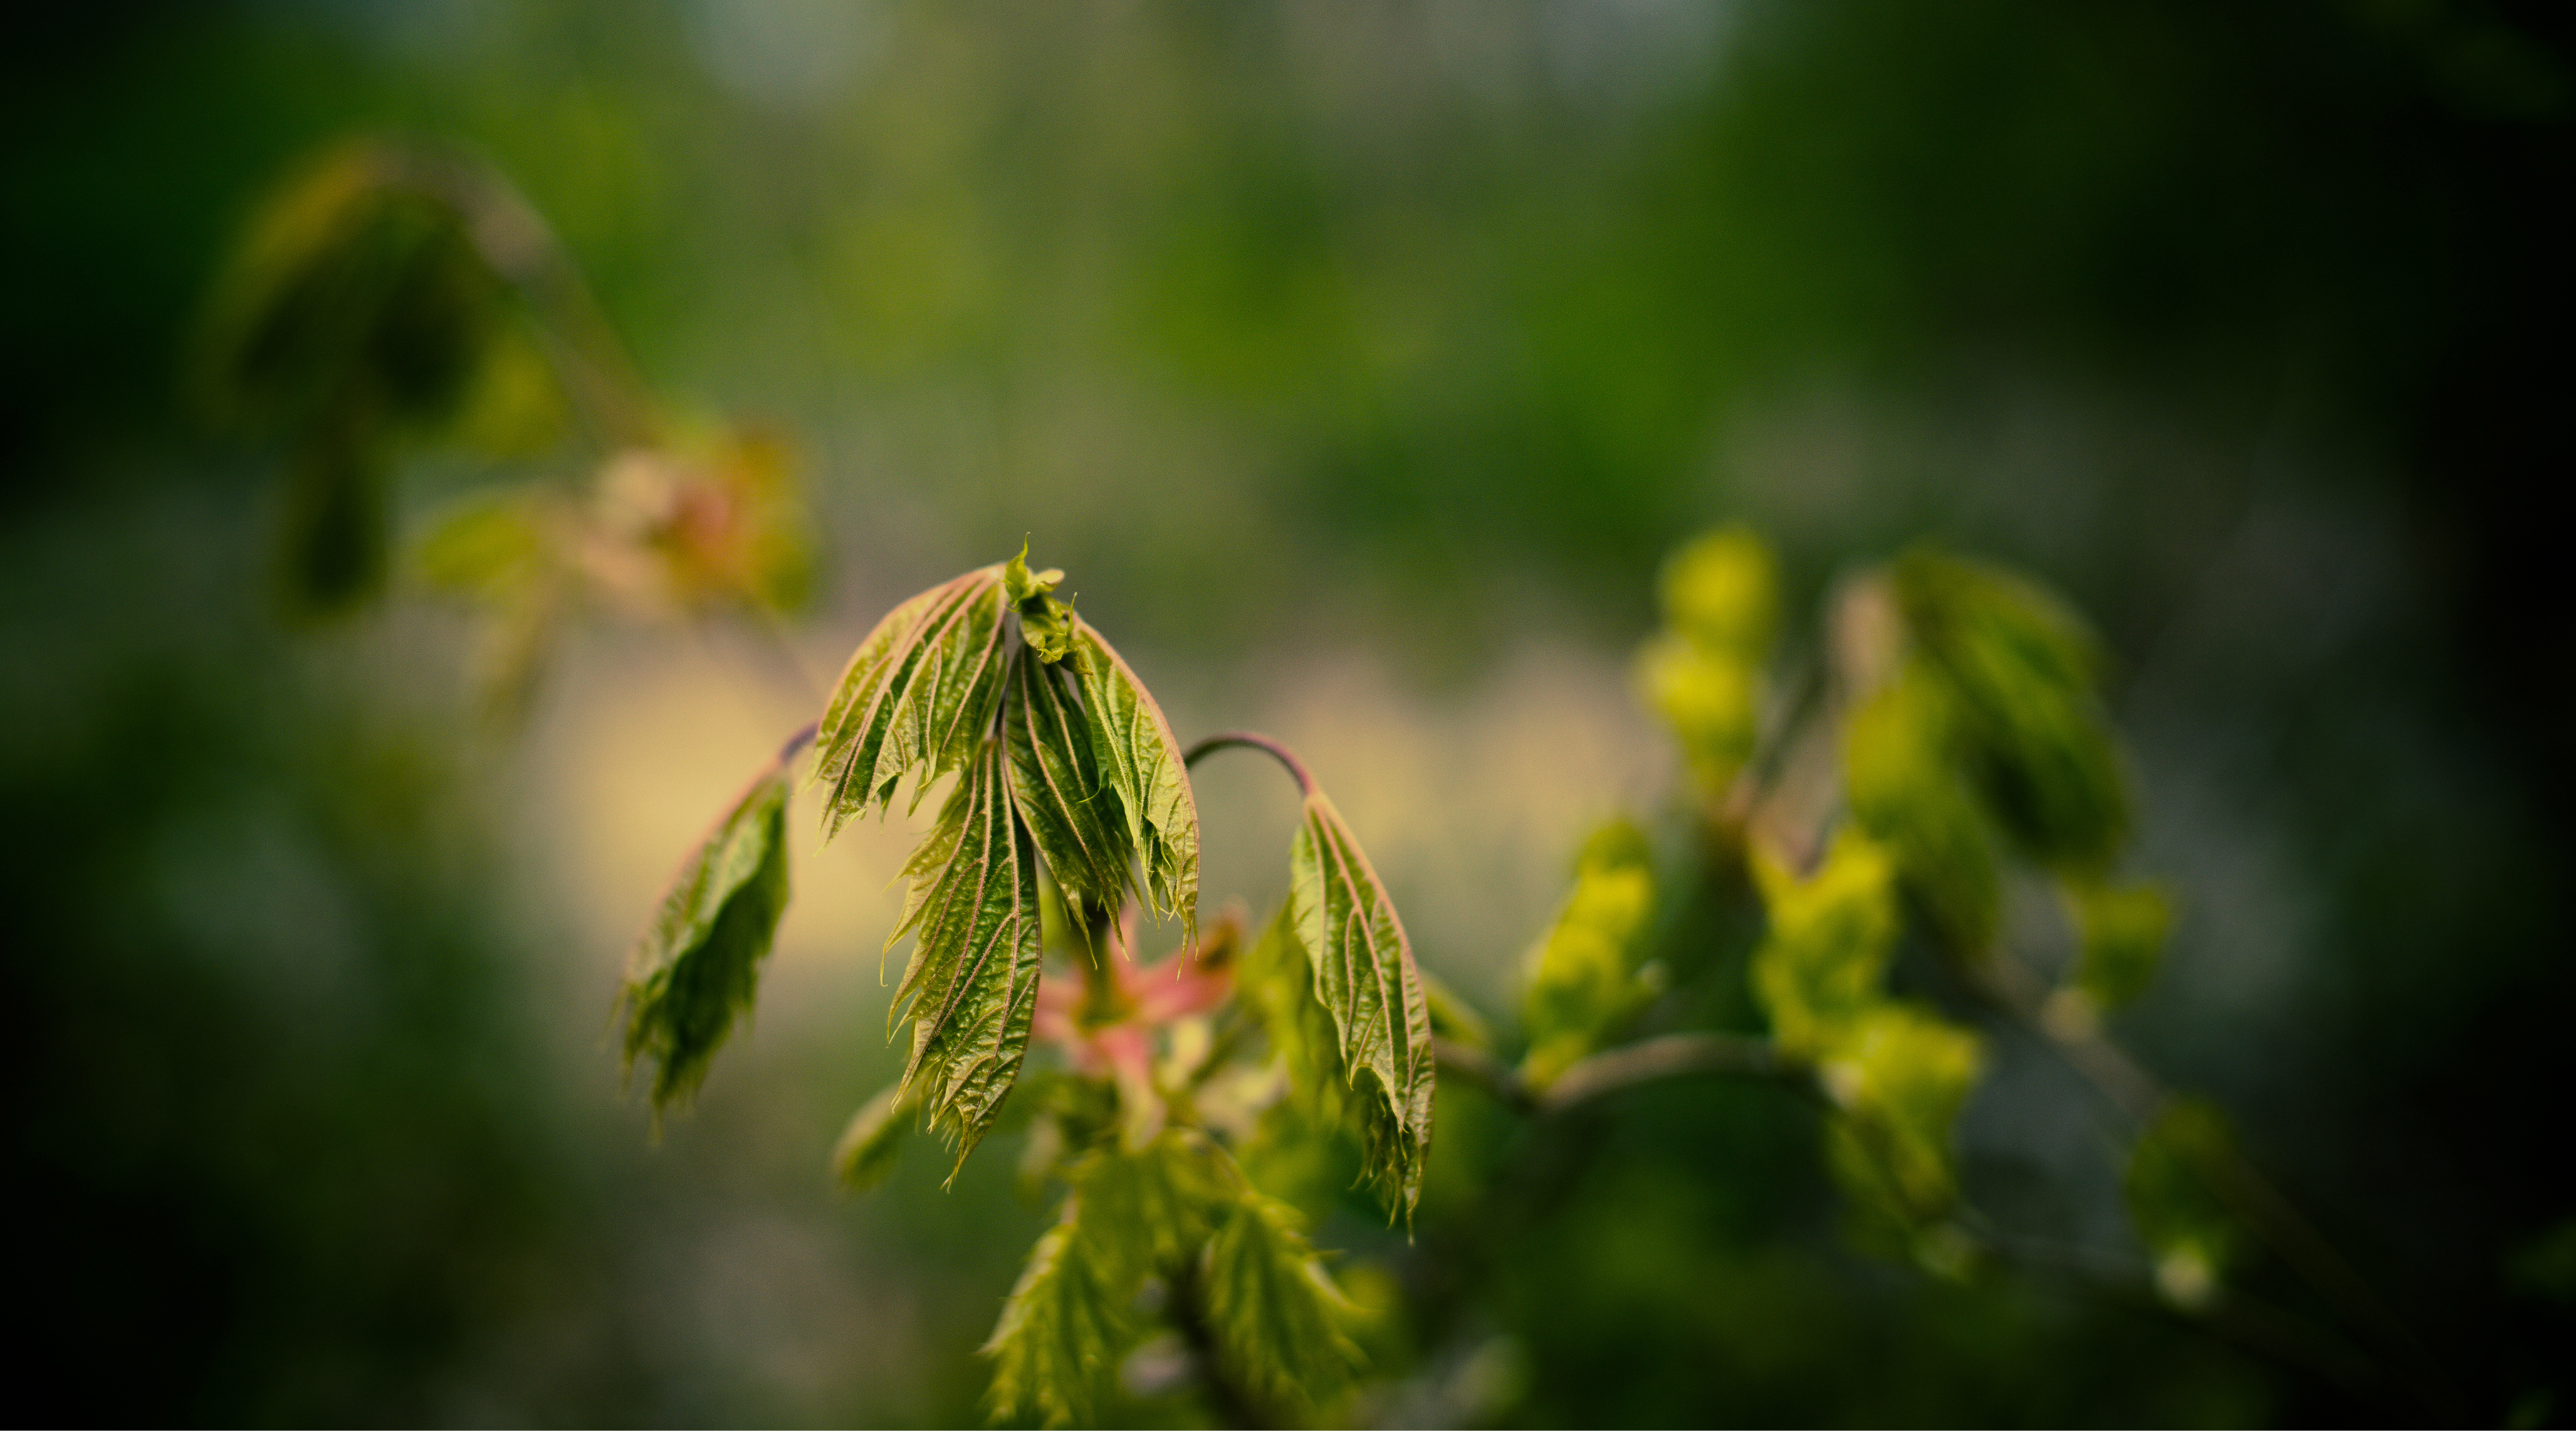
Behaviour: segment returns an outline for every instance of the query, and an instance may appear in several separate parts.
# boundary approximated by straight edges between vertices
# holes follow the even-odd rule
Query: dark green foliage
[[[947,1134],[962,1161],[989,1129],[1025,1055],[1035,1005],[1043,943],[1036,849],[1017,812],[999,736],[990,736],[970,760],[931,833],[904,869],[910,888],[901,919],[886,941],[888,949],[908,931],[918,938],[889,1012],[889,1024],[910,1016],[913,1042],[903,1078],[933,1129]]]
[[[1430,1148],[1434,1065],[1429,1007],[1406,933],[1372,866],[1330,801],[1320,790],[1311,790],[1292,849],[1290,900],[1298,936],[1310,958],[1316,997],[1333,1017],[1344,1076],[1356,1095],[1351,1109],[1361,1124],[1366,1176],[1379,1187],[1391,1207],[1409,1217],[1420,1195],[1422,1171]]]
[[[2092,634],[2061,603],[2028,583],[1981,565],[1919,549],[1898,561],[1893,575],[1896,594],[1918,655],[1945,686],[1964,766],[1996,821],[2027,853],[2044,864],[2075,871],[2097,871],[2109,865],[2128,830],[2128,800],[2123,773],[2093,686],[2102,661]]]
[[[768,954],[789,893],[784,824],[789,779],[782,763],[761,774],[683,866],[628,962],[620,1003],[625,1023],[623,1043],[629,1069],[640,1059],[653,1065],[649,1094],[657,1113],[692,1096],[736,1019],[752,1006],[760,964]]]

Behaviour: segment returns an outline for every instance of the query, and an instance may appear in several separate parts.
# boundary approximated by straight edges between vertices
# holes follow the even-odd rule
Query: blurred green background
[[[2548,494],[2571,476],[2572,44],[2565,7],[2414,0],[1914,5],[1873,0],[1424,0],[935,6],[888,0],[273,0],[61,7],[17,17],[0,56],[0,871],[12,1072],[21,1416],[136,1423],[972,1423],[982,1339],[1043,1212],[1017,1198],[999,1141],[944,1195],[925,1156],[870,1202],[837,1198],[823,1164],[842,1120],[891,1069],[873,965],[903,830],[807,848],[757,1024],[657,1148],[618,1085],[604,1020],[625,946],[693,833],[811,702],[744,631],[591,629],[566,653],[520,735],[477,724],[463,619],[413,596],[330,626],[281,619],[268,582],[280,454],[215,432],[184,399],[184,356],[224,249],[267,185],[314,148],[361,128],[453,139],[497,164],[554,224],[657,390],[788,433],[801,449],[828,561],[796,654],[820,678],[891,601],[1031,539],[1163,696],[1182,735],[1260,724],[1304,748],[1391,880],[1427,965],[1496,1015],[1588,820],[1662,798],[1674,761],[1627,691],[1659,555],[1699,527],[1741,517],[1778,542],[1799,612],[1841,571],[1926,534],[2037,573],[2100,620],[2143,795],[2143,869],[2172,879],[2185,911],[2167,977],[2123,1027],[2169,1076],[2226,1104],[2251,1148],[2432,1342],[2481,1421],[2576,1416],[2576,1190],[2567,1143],[2570,596]],[[1379,1342],[1383,1419],[1550,1424],[2343,1422],[2392,1414],[2160,1319],[2035,1283],[1960,1289],[1846,1249],[1807,1113],[1759,1087],[1670,1085],[1543,1134],[1450,1094],[1421,1239],[1409,1248],[1349,1209],[1322,1233],[1409,1295]],[[2116,1154],[2046,1060],[2008,1044],[1963,1133],[1970,1192],[2023,1227],[2117,1243]],[[1292,806],[1257,768],[1209,767],[1209,890],[1275,901]],[[431,511],[474,473],[428,459],[401,474],[404,511]]]

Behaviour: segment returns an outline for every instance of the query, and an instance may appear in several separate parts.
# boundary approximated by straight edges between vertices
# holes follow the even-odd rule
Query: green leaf
[[[1850,717],[1844,736],[1844,785],[1855,821],[1893,854],[1907,895],[1945,951],[1970,959],[1990,950],[2000,914],[2001,885],[1986,819],[1958,764],[1950,700],[1942,684],[1911,663],[1900,675],[1863,703]]]
[[[289,431],[361,413],[378,426],[432,424],[452,417],[508,313],[506,287],[476,247],[468,220],[444,191],[453,162],[383,142],[361,141],[337,148],[292,178],[259,211],[218,282],[203,343],[204,375],[211,399],[238,419]]]
[[[1883,1002],[1882,982],[1897,932],[1893,866],[1883,848],[1849,828],[1837,835],[1819,871],[1804,881],[1758,850],[1753,864],[1769,917],[1769,930],[1751,960],[1751,983],[1783,1053],[1812,1060],[1823,1055],[1863,1013]]]
[[[1428,1001],[1403,927],[1372,866],[1327,796],[1319,789],[1309,791],[1291,857],[1291,896],[1297,933],[1310,958],[1316,997],[1333,1017],[1345,1078],[1357,1094],[1353,1110],[1360,1118],[1365,1174],[1409,1218],[1417,1201],[1431,1140],[1435,1066]]]
[[[1661,990],[1661,980],[1640,977],[1636,957],[1653,910],[1655,890],[1650,849],[1643,831],[1623,818],[1604,825],[1589,838],[1577,859],[1574,887],[1547,933],[1532,951],[1523,1018],[1531,1046],[1521,1076],[1535,1088],[1543,1088],[1635,1014]]]
[[[909,931],[916,934],[915,948],[893,1000],[889,1021],[912,1018],[912,1047],[902,1084],[920,1103],[931,1126],[956,1144],[960,1163],[988,1130],[1016,1077],[1029,1039],[1043,948],[1037,857],[1029,831],[1015,809],[1001,738],[991,736],[972,757],[931,834],[913,854],[904,872],[911,888],[888,948]]]
[[[1203,1269],[1205,1309],[1218,1363],[1227,1376],[1263,1402],[1313,1407],[1325,1401],[1353,1371],[1360,1356],[1346,1329],[1358,1311],[1330,1277],[1301,1230],[1295,1210],[1245,1185],[1207,1244]]]
[[[889,807],[900,779],[916,772],[915,805],[932,781],[972,759],[991,724],[1006,676],[1004,605],[999,568],[989,567],[962,575],[899,604],[858,646],[835,689],[818,729],[816,780],[830,786],[826,830],[836,831],[849,817]]]
[[[2207,1305],[2240,1251],[2240,1224],[2211,1187],[2211,1181],[2234,1156],[2233,1138],[2223,1114],[2206,1102],[2178,1098],[2168,1104],[2132,1150],[2123,1185],[2134,1224],[2153,1261],[2159,1290],[2176,1304],[2191,1310]]]
[[[848,1192],[864,1192],[882,1183],[894,1170],[914,1109],[905,1087],[899,1082],[880,1091],[854,1115],[835,1148],[832,1161],[836,1178]]]
[[[1082,1155],[1057,1223],[1040,1239],[983,1352],[996,1362],[988,1403],[996,1420],[1035,1412],[1050,1426],[1089,1419],[1135,1334],[1134,1305],[1145,1278],[1195,1256],[1241,1180],[1220,1151],[1194,1136],[1174,1132],[1134,1152],[1120,1152],[1113,1142]]]
[[[2098,644],[2080,620],[2057,599],[2004,572],[1920,550],[1898,561],[1893,585],[1917,650],[1954,696],[1967,769],[2000,826],[2035,858],[2066,870],[2097,870],[2110,864],[2127,832],[2128,797],[2116,747],[2093,690],[2101,661]]]
[[[1697,783],[1710,795],[1723,794],[1755,747],[1758,729],[1758,667],[1733,652],[1714,652],[1681,636],[1667,633],[1648,643],[1639,654],[1638,681],[1645,700],[1664,718],[1681,744]]]
[[[1067,1197],[1057,1223],[1040,1237],[1007,1300],[995,1330],[980,1351],[995,1363],[987,1401],[994,1420],[1014,1419],[1034,1412],[1045,1426],[1056,1427],[1090,1421],[1133,1337],[1133,1286],[1124,1285],[1086,1224],[1080,1191]]]
[[[1130,842],[1142,860],[1146,903],[1160,917],[1179,916],[1186,940],[1195,941],[1199,853],[1198,816],[1182,753],[1163,714],[1133,672],[1088,623],[1068,613],[1095,759],[1124,811]]]
[[[737,1016],[750,1010],[761,961],[768,955],[789,891],[784,823],[789,780],[782,763],[758,777],[678,872],[653,920],[629,958],[620,1003],[625,1020],[624,1053],[629,1072],[640,1058],[654,1065],[649,1094],[656,1113],[693,1095]]]
[[[1117,914],[1134,885],[1129,830],[1119,815],[1120,801],[1104,780],[1093,750],[1090,726],[1063,673],[1047,663],[1033,647],[1023,647],[1012,672],[1002,715],[1015,798],[1057,887],[1070,906],[1072,927],[1086,931],[1093,916]]]
[[[1978,1036],[1915,1006],[1890,1002],[1871,1007],[1838,1030],[1818,1060],[1819,1078],[1840,1109],[1829,1150],[1838,1179],[1857,1200],[1907,1225],[1917,1228],[1948,1212],[1956,1200],[1956,1173],[1951,1151],[1956,1115],[1984,1065]]]
[[[1002,570],[1007,599],[1020,615],[1024,640],[1043,662],[1053,665],[1064,660],[1074,649],[1070,606],[1051,595],[1064,578],[1063,570],[1054,568],[1032,574],[1026,564],[1026,543]]]
[[[2106,1011],[2126,1004],[2142,994],[2155,978],[2172,920],[2171,901],[2162,889],[2153,885],[2115,886],[2079,880],[2067,888],[2080,928],[2081,952],[2075,983],[2096,1008]]]

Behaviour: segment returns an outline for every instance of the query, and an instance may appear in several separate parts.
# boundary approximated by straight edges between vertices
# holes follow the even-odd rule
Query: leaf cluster
[[[1589,836],[1576,858],[1573,888],[1529,957],[1523,1005],[1523,1027],[1530,1044],[1519,1075],[1533,1091],[1542,1091],[1577,1060],[1596,1050],[1661,993],[1666,983],[1661,966],[1639,963],[1655,904],[1656,887],[1651,850],[1643,830],[1623,817],[1606,823]]]
[[[1766,546],[1748,529],[1737,525],[1708,534],[1678,550],[1665,564],[1659,585],[1664,628],[1639,655],[1638,680],[1645,697],[1677,733],[1695,783],[1706,799],[1722,798],[1754,748],[1762,689],[1762,674],[1777,622],[1777,567]]]

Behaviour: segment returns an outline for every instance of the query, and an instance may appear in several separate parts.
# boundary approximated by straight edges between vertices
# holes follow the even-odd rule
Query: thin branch
[[[1315,782],[1302,761],[1284,745],[1265,735],[1248,731],[1232,731],[1212,735],[1193,745],[1184,755],[1185,768],[1195,765],[1201,758],[1220,749],[1237,746],[1265,751],[1281,764],[1295,780],[1303,797],[1311,797],[1315,791]]]
[[[1804,1064],[1782,1057],[1769,1041],[1717,1032],[1667,1034],[1615,1048],[1578,1061],[1545,1087],[1535,1088],[1489,1052],[1443,1038],[1433,1041],[1441,1072],[1472,1081],[1515,1109],[1530,1116],[1554,1115],[1625,1089],[1663,1080],[1701,1075],[1741,1077],[1813,1087],[1812,1073]]]

